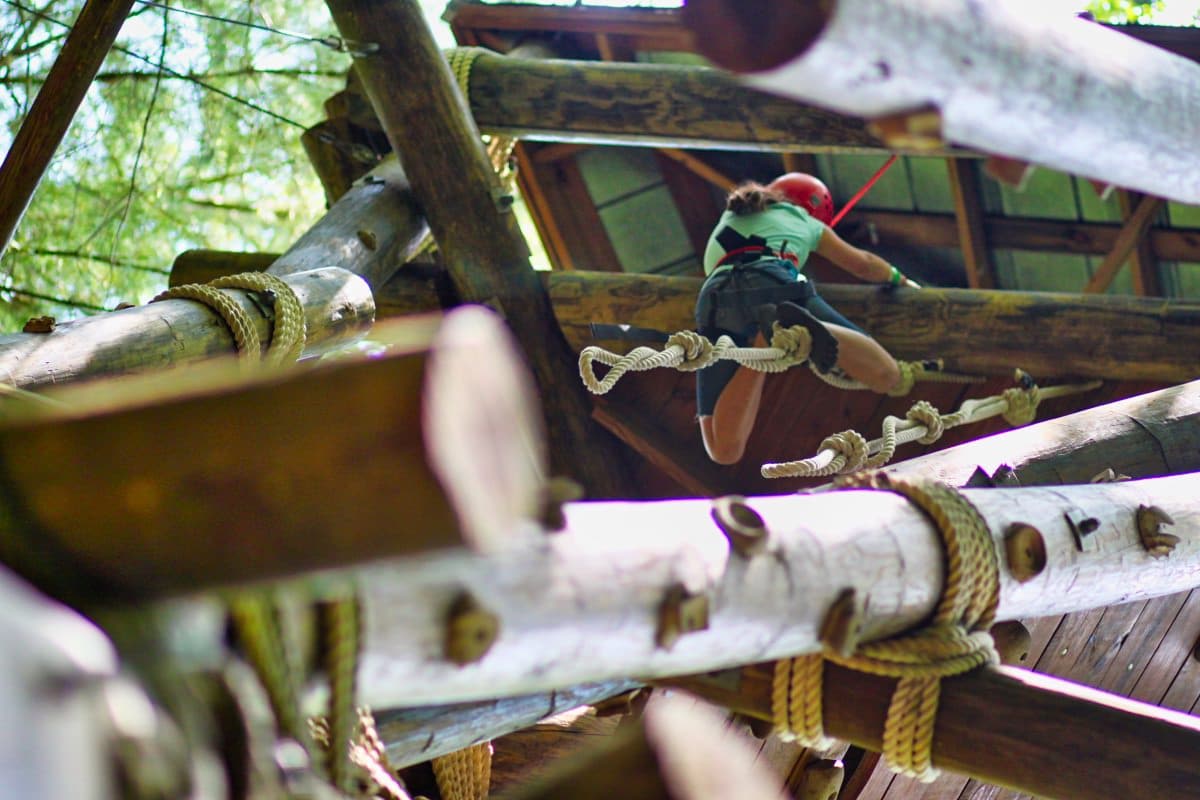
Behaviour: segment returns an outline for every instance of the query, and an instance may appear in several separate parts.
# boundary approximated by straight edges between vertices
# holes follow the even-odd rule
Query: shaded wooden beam
[[[946,160],[954,203],[959,245],[963,254],[968,286],[972,288],[992,289],[996,287],[995,269],[991,256],[986,236],[980,182],[973,163],[960,159],[951,158]]]
[[[906,0],[842,0],[812,8],[809,20],[789,5],[762,3],[763,13],[756,16],[735,0],[700,0],[687,4],[685,17],[703,51],[719,64],[754,73],[745,78],[749,85],[868,119],[931,106],[940,122],[937,138],[983,152],[1015,159],[1190,204],[1200,203],[1200,154],[1177,143],[1193,138],[1195,123],[1178,109],[1193,109],[1200,86],[1200,65],[1082,19],[1041,15],[1035,20],[1005,4],[989,4],[978,13],[965,11],[967,4]],[[1026,80],[1031,59],[1060,79],[1048,84]],[[1138,79],[1135,83],[1109,69],[1112,63],[1136,64]],[[744,52],[771,59],[773,63],[733,63]]]
[[[21,125],[0,168],[0,256],[6,250],[50,161],[67,131],[76,112],[126,18],[135,0],[88,0],[81,10],[32,106]]]
[[[0,430],[0,473],[6,519],[2,541],[7,562],[52,594],[101,601],[180,594],[460,544],[459,526],[427,459],[422,420],[422,387],[429,374],[428,354],[439,328],[437,317],[400,321],[374,334],[388,354],[379,358],[322,362],[317,367],[247,373],[226,361],[186,371],[62,390],[63,408],[38,408],[8,417]],[[499,350],[479,356],[498,364]]]
[[[664,180],[679,213],[693,250],[697,257],[697,263],[701,262],[711,233],[722,209],[715,200],[712,184],[679,162],[669,157],[660,151],[656,151],[655,156]]]
[[[1159,197],[1143,196],[1132,213],[1123,224],[1112,249],[1083,289],[1084,293],[1102,293],[1108,289],[1116,275],[1125,264],[1142,240],[1155,215],[1162,207],[1164,201]]]
[[[1129,262],[1134,293],[1145,296],[1159,296],[1163,294],[1157,263],[1149,237],[1144,231],[1129,256]],[[1123,190],[1118,190],[1116,196],[1122,220],[1126,222],[1132,219],[1139,202],[1143,199],[1140,195]]]
[[[729,482],[729,477],[720,475],[720,468],[713,464],[703,450],[698,436],[692,436],[687,443],[669,441],[660,426],[630,405],[599,400],[592,414],[600,423],[644,458],[663,472],[691,495],[697,497],[715,497],[724,492],[719,488]]]
[[[784,152],[781,154],[784,172],[802,172],[816,175],[817,170],[816,158],[810,153],[788,152]]]
[[[461,30],[509,31],[523,33],[569,34],[617,36],[626,39],[634,49],[646,51],[662,50],[688,52],[695,52],[694,36],[680,22],[678,11],[674,9],[602,8],[560,8],[541,6],[491,6],[483,4],[465,3],[451,5],[446,15],[452,26]]]
[[[192,283],[207,283],[217,278],[242,272],[265,271],[280,258],[280,253],[256,253],[202,249],[182,251],[173,262],[167,284],[172,287]]]
[[[934,734],[933,765],[1023,793],[1074,800],[1107,800],[1113,797],[1185,797],[1200,780],[1200,768],[1194,756],[1200,746],[1200,720],[1185,714],[1134,701],[1052,677],[1014,668],[998,667],[943,680]],[[897,681],[826,664],[822,700],[827,734],[876,751],[882,747],[884,721]],[[764,719],[771,719],[773,665],[763,664],[730,673],[669,682],[710,700]]]
[[[354,145],[354,132],[348,119],[344,117],[331,117],[306,130],[301,136],[301,142],[312,166],[325,191],[327,206],[331,206],[349,190],[354,182],[370,170],[377,159],[356,156],[358,146]]]
[[[888,149],[866,130],[862,122],[749,89],[723,71],[694,66],[527,59],[482,52],[473,63],[469,96],[470,110],[481,131],[543,141],[748,150],[831,152],[877,152]],[[958,151],[942,148],[943,156]]]
[[[529,263],[528,251],[511,210],[511,199],[504,196],[466,104],[415,0],[328,0],[328,5],[341,35],[352,40],[379,43],[378,51],[355,60],[355,67],[394,151],[399,155],[431,227],[448,273],[463,301],[487,304],[501,312],[527,356],[544,402],[554,470],[576,476],[593,496],[618,496],[634,494],[619,468],[621,453],[615,442],[590,421],[590,407],[581,386],[574,380],[574,358],[555,325],[548,299]]]
[[[736,185],[735,181],[709,165],[696,155],[674,148],[659,148],[658,152],[682,165],[690,171],[724,192],[728,192]]]

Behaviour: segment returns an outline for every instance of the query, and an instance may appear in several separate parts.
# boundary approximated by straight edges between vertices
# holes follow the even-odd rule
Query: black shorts
[[[695,315],[698,332],[713,341],[723,335],[729,336],[738,346],[750,346],[761,327],[754,310],[765,303],[790,301],[802,306],[819,320],[865,333],[824,301],[814,290],[797,293],[797,270],[788,262],[771,258],[751,265],[736,267],[736,279],[728,273],[711,276],[702,287],[697,300]],[[732,360],[723,360],[697,372],[697,413],[701,416],[711,415],[720,394],[736,372],[739,365]],[[753,296],[753,303],[739,303],[735,291]]]

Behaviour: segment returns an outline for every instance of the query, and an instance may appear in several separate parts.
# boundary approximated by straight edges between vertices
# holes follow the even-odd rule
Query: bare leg
[[[714,462],[727,465],[737,463],[742,457],[756,418],[761,399],[765,373],[740,367],[718,397],[712,415],[699,417],[703,442],[708,455]],[[760,335],[752,345],[758,347],[764,346],[764,341]]]
[[[826,327],[838,340],[839,345],[837,365],[852,378],[864,384],[877,393],[885,393],[894,387],[900,380],[900,372],[895,360],[876,340],[862,333],[834,324],[826,323]]]

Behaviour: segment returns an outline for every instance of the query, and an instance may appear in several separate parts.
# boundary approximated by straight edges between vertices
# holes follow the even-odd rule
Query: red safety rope
[[[842,208],[835,216],[830,224],[831,228],[836,226],[841,220],[854,206],[872,187],[892,165],[897,159],[897,155],[893,154],[889,158],[862,187]]]

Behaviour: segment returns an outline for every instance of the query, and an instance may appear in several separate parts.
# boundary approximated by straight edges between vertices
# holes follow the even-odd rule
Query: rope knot
[[[1014,387],[1004,390],[1002,397],[1008,406],[1002,415],[1006,422],[1015,427],[1024,425],[1034,421],[1040,399],[1040,389],[1035,385],[1029,388]]]
[[[802,363],[808,359],[811,352],[812,342],[811,333],[802,326],[783,327],[774,322],[771,346],[784,352],[780,359],[792,363]]]
[[[853,471],[861,468],[866,464],[868,456],[868,444],[865,438],[855,430],[848,430],[838,433],[832,434],[821,442],[819,449],[834,451],[845,460],[845,464],[840,470],[847,471]]]
[[[926,428],[927,434],[915,440],[922,444],[930,444],[935,442],[943,435],[945,428],[940,412],[929,401],[921,400],[913,405],[906,414],[906,419]]]
[[[695,371],[708,367],[718,359],[712,342],[695,331],[683,330],[673,334],[668,338],[667,347],[676,346],[682,350],[682,361],[675,366],[677,370],[686,372]]]

